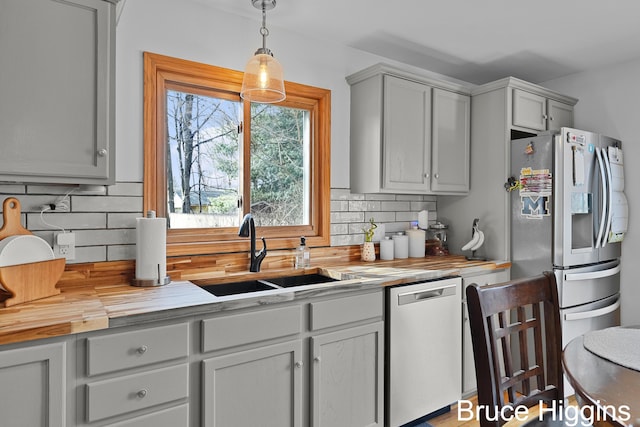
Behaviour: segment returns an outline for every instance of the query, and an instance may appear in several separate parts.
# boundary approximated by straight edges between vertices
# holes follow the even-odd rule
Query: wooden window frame
[[[166,129],[164,125],[166,116],[166,90],[177,85],[191,87],[196,92],[207,88],[239,94],[243,76],[242,72],[147,52],[144,52],[144,164],[143,205],[144,211],[154,210],[161,216],[166,216]],[[311,199],[310,225],[267,227],[257,227],[257,236],[267,238],[268,249],[294,249],[299,243],[300,236],[305,236],[310,247],[330,246],[330,114],[331,92],[328,90],[286,81],[285,86],[287,99],[280,104],[288,107],[309,109],[311,122]],[[224,228],[200,228],[196,229],[167,229],[167,256],[239,252],[249,250],[249,239],[238,237],[236,229]],[[250,121],[250,109],[247,100],[244,107],[244,123]],[[245,127],[243,144],[250,144],[250,134]],[[243,193],[249,190],[249,182],[243,182]],[[242,161],[246,168],[250,159],[243,157]]]

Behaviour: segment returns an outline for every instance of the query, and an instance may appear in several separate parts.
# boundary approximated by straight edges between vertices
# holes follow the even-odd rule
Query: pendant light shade
[[[242,98],[252,102],[265,103],[272,103],[279,102],[285,99],[285,92],[282,66],[272,55],[263,53],[258,53],[248,60],[245,70],[241,94]]]
[[[262,26],[260,30],[263,42],[262,47],[257,50],[252,58],[249,59],[245,68],[242,87],[240,94],[241,97],[251,102],[264,103],[275,103],[284,100],[286,96],[285,92],[282,65],[273,57],[271,52],[266,46],[266,36],[270,33],[266,27],[266,10],[275,8],[276,0],[251,0],[254,7],[258,8],[262,10]]]

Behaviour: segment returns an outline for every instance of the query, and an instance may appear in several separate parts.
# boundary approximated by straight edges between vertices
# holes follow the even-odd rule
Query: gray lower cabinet
[[[382,426],[384,418],[383,401],[383,390],[384,349],[383,294],[381,289],[373,292],[353,293],[333,298],[318,298],[291,304],[216,316],[202,321],[202,397],[200,401],[203,427],[228,427],[256,425],[271,427],[347,427]]]
[[[66,425],[65,401],[66,391],[66,342],[62,341],[48,344],[22,346],[0,352],[0,424],[4,427],[23,427],[28,426],[61,427]]]
[[[302,381],[304,364],[302,360],[302,340],[287,342],[234,353],[227,355],[203,360],[203,394],[202,399],[204,420],[203,427],[259,426],[268,427],[301,427],[305,425],[302,421]]]
[[[504,282],[510,279],[510,271],[506,269],[489,273],[463,277],[462,324],[462,391],[461,396],[467,397],[475,393],[477,388],[475,372],[475,366],[468,312],[466,301],[466,289],[470,284],[475,283],[481,286]]]
[[[77,340],[77,348],[79,364],[77,370],[77,425],[142,427],[147,426],[162,427],[189,426],[189,420],[190,368],[189,361],[190,323],[184,321],[149,327],[130,327],[89,334]]]
[[[381,426],[383,422],[383,396],[379,387],[382,383],[383,369],[383,338],[384,322],[375,323],[319,335],[311,338],[312,357],[311,388],[311,427],[353,426]]]
[[[109,185],[115,183],[115,128],[114,124],[115,64],[115,0],[28,0],[3,0],[1,4],[0,23],[0,55],[3,59],[0,83],[0,133],[2,137],[2,155],[0,159],[0,181]]]

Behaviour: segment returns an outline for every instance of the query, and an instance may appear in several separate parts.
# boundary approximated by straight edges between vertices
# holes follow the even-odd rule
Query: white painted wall
[[[140,182],[143,176],[142,163],[143,68],[142,53],[147,51],[241,71],[250,57],[261,44],[259,32],[262,17],[257,9],[253,20],[220,11],[197,0],[135,0],[126,2],[117,26],[116,98],[117,181]],[[386,59],[344,46],[333,44],[321,39],[322,34],[310,36],[292,33],[280,28],[269,26],[270,34],[267,40],[267,45],[283,66],[286,80],[329,89],[332,93],[332,143],[331,188],[349,188],[349,87],[344,77],[378,62],[396,63]]]
[[[629,229],[622,244],[622,272],[621,276],[622,310],[622,325],[640,324],[640,311],[637,306],[640,301],[640,265],[637,261],[637,256],[640,252],[640,228],[637,223],[640,211],[640,191],[637,186],[640,181],[640,114],[640,86],[637,81],[640,74],[640,60],[605,67],[594,71],[575,74],[541,84],[565,94],[580,98],[575,108],[575,127],[608,135],[622,140],[625,158],[625,194],[629,204],[630,218],[634,218],[637,222],[630,221]]]

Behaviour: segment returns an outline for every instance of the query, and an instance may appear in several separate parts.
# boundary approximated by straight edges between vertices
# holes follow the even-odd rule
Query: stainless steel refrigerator
[[[511,176],[508,182],[511,195],[511,216],[512,278],[534,276],[545,270],[554,271],[558,284],[564,345],[573,338],[585,332],[619,324],[620,270],[621,241],[626,230],[628,213],[624,190],[624,165],[621,141],[594,133],[570,128],[563,128],[558,132],[511,141]]]

